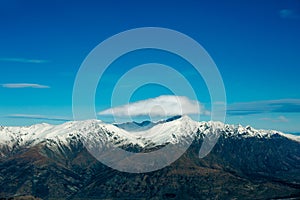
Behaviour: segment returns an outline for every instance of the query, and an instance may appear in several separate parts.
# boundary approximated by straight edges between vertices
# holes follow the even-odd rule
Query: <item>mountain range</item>
[[[72,121],[59,125],[42,124],[20,127],[0,127],[0,198],[7,199],[20,198],[25,196],[29,198],[52,199],[296,199],[300,198],[300,137],[272,130],[258,130],[249,126],[245,127],[225,124],[220,122],[195,122],[187,116],[175,116],[175,117],[157,122],[146,121],[141,123],[133,122],[118,124],[109,124],[98,120]],[[176,145],[190,137],[193,141],[185,153],[177,160],[168,166],[161,169],[145,173],[126,173],[111,168],[103,164],[93,157],[86,147],[84,142],[87,138],[104,144],[109,142],[125,150],[135,152],[153,152],[170,144]],[[216,134],[220,136],[212,151],[205,158],[199,158],[199,150],[206,136]]]

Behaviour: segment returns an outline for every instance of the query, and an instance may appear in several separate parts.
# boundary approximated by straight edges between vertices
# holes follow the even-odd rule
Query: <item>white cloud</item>
[[[111,108],[100,112],[99,111],[98,115],[103,115],[126,116],[145,116],[149,115],[153,117],[158,116],[171,116],[189,114],[202,114],[209,115],[209,111],[205,110],[203,105],[199,102],[188,98],[184,96],[163,95],[158,97],[135,102],[120,106]]]
[[[2,87],[7,88],[36,88],[41,89],[46,88],[50,88],[49,86],[37,84],[27,83],[10,83],[6,84],[2,84],[1,83]]]
[[[0,61],[8,62],[12,62],[25,63],[31,63],[38,64],[50,62],[47,60],[34,59],[20,58],[0,58]]]

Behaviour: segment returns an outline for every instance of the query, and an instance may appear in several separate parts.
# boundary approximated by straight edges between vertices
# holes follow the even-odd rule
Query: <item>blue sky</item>
[[[170,28],[181,32],[193,38],[205,48],[217,65],[225,84],[228,107],[227,123],[250,125],[259,128],[276,129],[289,132],[300,132],[300,93],[299,86],[300,64],[300,0],[260,0],[192,1],[188,0],[182,1],[172,0],[130,1],[59,1],[5,0],[0,2],[0,117],[0,125],[24,125],[42,122],[59,123],[72,118],[72,90],[77,71],[85,58],[93,48],[110,36],[129,29],[149,26]],[[183,73],[195,87],[199,101],[209,110],[210,106],[210,97],[204,82],[185,61],[167,52],[150,50],[134,52],[117,60],[108,70],[102,81],[105,89],[97,90],[96,101],[97,112],[110,107],[110,97],[114,82],[124,73],[134,65],[149,62],[157,62],[166,64],[175,68]],[[135,92],[131,100],[136,101],[172,93],[168,89],[155,85],[147,85]],[[120,97],[120,105],[124,103]]]

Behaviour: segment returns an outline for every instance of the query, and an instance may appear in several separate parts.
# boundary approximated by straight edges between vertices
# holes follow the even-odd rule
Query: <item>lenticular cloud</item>
[[[100,112],[99,111],[98,115],[112,115],[121,117],[124,116],[145,116],[149,115],[154,117],[157,116],[173,116],[177,115],[200,114],[209,114],[209,112],[205,110],[203,105],[199,102],[188,98],[184,96],[163,95],[158,97],[135,102],[120,106],[111,108]]]

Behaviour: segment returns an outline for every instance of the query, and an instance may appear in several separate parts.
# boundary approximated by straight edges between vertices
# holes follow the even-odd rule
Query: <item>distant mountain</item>
[[[184,116],[156,123],[150,122],[113,125],[104,123],[98,120],[93,120],[68,122],[60,125],[40,124],[23,127],[0,127],[0,198],[8,198],[16,196],[30,195],[44,199],[200,199],[277,199],[300,198],[300,137],[269,130],[257,130],[249,126],[245,127],[229,125],[218,122],[198,122],[191,120],[188,116]],[[86,138],[92,137],[99,142],[109,141],[124,149],[132,151],[153,151],[170,143],[176,144],[190,137],[192,132],[195,139],[188,150],[177,161],[162,169],[149,173],[133,174],[116,171],[104,165],[95,159],[85,148],[82,141]],[[210,154],[203,159],[199,159],[198,153],[204,138],[207,134],[214,134],[220,132],[220,138]],[[134,133],[128,132],[129,127],[133,127]]]
[[[156,125],[156,123],[149,121],[144,121],[140,123],[136,122],[132,121],[134,122],[130,122],[114,124],[116,126],[127,131],[141,131],[149,129]]]
[[[133,132],[143,131],[149,129],[158,124],[161,124],[167,122],[173,121],[182,117],[179,115],[176,116],[174,116],[165,120],[162,120],[157,122],[153,122],[146,120],[148,121],[139,122],[141,123],[137,122],[133,121],[134,122],[117,123],[113,124],[116,126],[127,131],[135,131]]]

